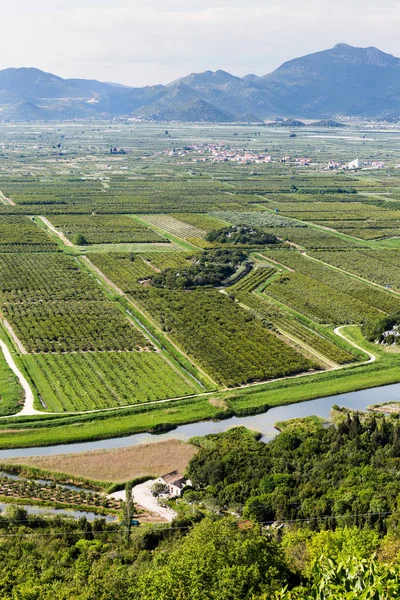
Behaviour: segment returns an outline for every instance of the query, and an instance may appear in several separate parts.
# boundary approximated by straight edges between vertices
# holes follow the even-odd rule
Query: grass
[[[192,423],[204,420],[214,419],[221,415],[221,411],[211,405],[206,397],[199,397],[184,401],[170,402],[167,407],[163,404],[153,405],[120,411],[96,414],[91,414],[68,417],[55,417],[51,418],[41,417],[11,420],[4,423],[4,428],[0,430],[0,448],[18,448],[64,444],[127,436],[132,434],[150,431],[161,424],[171,427],[187,423]]]
[[[23,391],[16,376],[7,364],[1,349],[0,350],[0,415],[4,416],[14,414],[22,407],[23,401]]]
[[[308,417],[304,417],[291,419],[287,421],[283,421],[275,423],[275,428],[282,432],[285,431],[289,431],[292,429],[297,429],[300,427],[306,430],[310,434],[321,428],[324,424],[325,420],[317,416],[310,416]]]
[[[0,348],[0,416],[6,416],[15,414],[22,408],[24,401],[24,392],[17,377],[8,365]],[[4,329],[0,325],[0,339],[7,344],[15,362],[20,369],[19,359],[11,346],[10,341]]]
[[[189,461],[197,452],[195,447],[182,441],[172,439],[166,441],[132,446],[105,451],[98,451],[81,453],[40,457],[33,457],[3,461],[3,465],[11,464],[26,465],[50,472],[63,473],[73,478],[111,483],[123,483],[138,478],[148,476],[157,477],[177,469],[181,474],[185,469]]]

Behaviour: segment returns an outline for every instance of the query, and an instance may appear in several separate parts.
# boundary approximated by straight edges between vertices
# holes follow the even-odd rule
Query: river
[[[0,459],[34,456],[44,456],[84,452],[95,450],[105,450],[153,442],[158,442],[170,439],[189,440],[191,437],[223,432],[235,426],[243,426],[262,433],[262,441],[267,442],[276,436],[278,432],[274,426],[276,422],[315,415],[328,419],[333,405],[337,404],[355,410],[366,410],[369,405],[379,403],[400,401],[400,383],[396,384],[316,399],[309,401],[272,408],[266,412],[255,416],[241,417],[234,417],[221,421],[206,421],[180,426],[170,432],[158,435],[144,433],[95,441],[42,447],[36,447],[6,450],[0,450]]]

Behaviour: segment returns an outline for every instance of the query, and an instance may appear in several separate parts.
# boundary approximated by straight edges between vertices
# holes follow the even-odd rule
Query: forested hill
[[[191,74],[165,86],[159,85],[137,88],[83,79],[64,79],[33,68],[9,69],[0,71],[0,120],[39,120],[83,118],[91,117],[106,118],[117,116],[129,116],[161,121],[214,122],[254,121],[279,117],[327,118],[339,115],[397,119],[400,114],[400,59],[372,47],[358,48],[338,43],[334,48],[318,52],[286,62],[272,73],[260,77],[255,75],[237,77],[222,70]]]

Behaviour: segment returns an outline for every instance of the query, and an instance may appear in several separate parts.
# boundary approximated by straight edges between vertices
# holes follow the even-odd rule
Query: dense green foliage
[[[244,516],[259,522],[268,522],[294,520],[314,529],[347,525],[369,526],[384,534],[390,526],[396,528],[400,515],[397,500],[400,493],[400,484],[397,474],[400,467],[400,427],[396,419],[365,417],[361,420],[358,414],[346,415],[336,426],[290,427],[269,444],[259,443],[242,430],[238,429],[217,437],[209,436],[208,441],[190,463],[188,473],[195,486],[206,491],[201,493],[212,498],[222,507],[241,507]]]
[[[10,506],[0,520],[0,591],[4,600],[70,600],[167,600],[174,598],[185,600],[394,600],[400,592],[399,538],[395,533],[382,537],[372,530],[346,527],[318,533],[289,526],[280,533],[252,526],[247,522],[238,523],[234,517],[206,517],[199,511],[191,516],[195,523],[186,517],[169,526],[143,527],[129,531],[124,522],[107,524],[100,518],[91,523],[84,518],[75,521],[58,517],[50,519],[28,515],[23,508]]]
[[[272,234],[257,228],[241,224],[239,225],[234,225],[220,229],[210,231],[205,237],[206,241],[222,244],[259,245],[268,245],[277,244],[279,240]]]
[[[127,540],[123,528],[117,524],[107,525],[101,519],[89,524],[84,518],[76,523],[58,518],[49,521],[36,517],[27,518],[25,510],[16,508],[9,511],[9,519],[0,519],[0,558],[2,566],[0,577],[0,590],[5,600],[50,600],[57,599],[96,600],[167,600],[172,597],[184,600],[250,600],[253,596],[265,593],[270,597],[283,588],[291,574],[285,562],[284,553],[276,541],[256,531],[240,531],[234,519],[213,520],[206,519],[189,531],[187,520],[184,529],[163,527],[133,531]]]
[[[199,255],[192,258],[188,267],[176,269],[169,268],[152,277],[151,282],[154,287],[174,289],[192,289],[197,287],[210,286],[217,286],[222,284],[229,278],[236,273],[238,269],[247,259],[247,255],[243,252],[239,250],[233,250],[217,249],[206,251]]]
[[[400,323],[400,312],[386,317],[371,321],[367,321],[362,328],[362,332],[367,340],[387,344],[400,344],[400,334],[398,330]]]

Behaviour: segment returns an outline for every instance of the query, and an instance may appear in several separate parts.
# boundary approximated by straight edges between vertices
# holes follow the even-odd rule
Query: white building
[[[362,165],[361,166],[361,162],[358,158],[348,163],[347,168],[350,170],[360,169]]]
[[[168,488],[168,492],[170,496],[179,497],[181,496],[184,488],[192,485],[190,480],[186,480],[177,470],[169,473],[162,476],[158,479],[158,482],[164,485]]]

